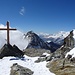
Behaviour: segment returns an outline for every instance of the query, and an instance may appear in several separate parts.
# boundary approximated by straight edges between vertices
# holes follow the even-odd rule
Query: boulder
[[[19,65],[16,63],[14,63],[11,67],[10,75],[32,75],[34,72],[27,68]]]
[[[70,62],[75,63],[75,57],[74,57],[70,59]]]

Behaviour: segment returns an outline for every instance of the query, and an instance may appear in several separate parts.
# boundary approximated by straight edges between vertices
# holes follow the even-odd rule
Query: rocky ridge
[[[72,57],[72,55],[69,54],[69,55],[66,56],[67,53],[73,49],[75,48],[75,30],[72,30],[69,35],[64,39],[64,44],[58,49],[50,57],[51,61],[49,63],[47,63],[47,67],[50,69],[51,72],[55,73],[56,75],[75,75],[75,57]],[[65,56],[66,56],[66,57]]]
[[[13,46],[9,44],[5,44],[0,50],[0,59],[1,59],[6,56],[12,56],[19,57],[23,57],[24,54],[23,51],[22,51],[15,45],[13,45]]]

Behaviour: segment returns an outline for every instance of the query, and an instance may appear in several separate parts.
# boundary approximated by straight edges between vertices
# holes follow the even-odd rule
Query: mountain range
[[[69,34],[69,32],[61,31],[59,33],[56,34],[44,34],[44,33],[42,34],[40,33],[40,34],[38,34],[34,32],[29,31],[30,32],[24,33],[18,30],[17,31],[10,31],[10,44],[14,45],[14,44],[19,47],[22,50],[28,47],[30,47],[30,41],[34,43],[31,43],[31,44],[35,44],[36,46],[35,48],[45,48],[45,49],[50,49],[50,45],[53,48],[54,47],[54,50],[60,47],[61,44],[62,45],[63,44],[63,39]],[[6,38],[8,37],[6,36],[7,33],[6,33],[6,31],[0,31],[0,38],[2,39],[0,40],[0,49],[7,42],[7,39]],[[4,26],[1,26],[1,27],[4,27]],[[32,37],[34,40],[32,40]],[[56,46],[59,46],[56,48]],[[36,42],[38,42],[37,44]],[[55,47],[53,45],[55,45]],[[33,35],[33,34],[35,34]],[[29,37],[27,38],[27,37]],[[31,39],[30,38],[31,38]],[[47,47],[46,46],[47,46]],[[34,47],[33,48],[34,48]]]

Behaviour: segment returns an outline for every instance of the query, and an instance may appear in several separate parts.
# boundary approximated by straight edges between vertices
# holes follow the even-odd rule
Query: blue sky
[[[0,23],[2,24],[6,24],[6,21],[10,21],[11,27],[13,27],[14,29],[14,27],[22,31],[26,32],[30,30],[31,30],[38,33],[42,32],[47,33],[55,33],[61,31],[72,31],[70,30],[75,29],[75,0],[0,0]]]

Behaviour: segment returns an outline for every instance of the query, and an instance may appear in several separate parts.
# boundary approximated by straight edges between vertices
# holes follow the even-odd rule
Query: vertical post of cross
[[[7,44],[9,44],[9,23],[8,20],[6,26],[7,24]]]

